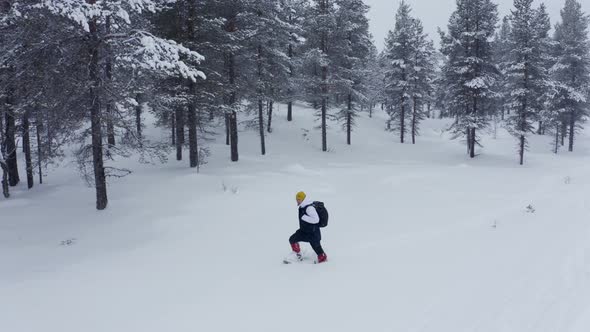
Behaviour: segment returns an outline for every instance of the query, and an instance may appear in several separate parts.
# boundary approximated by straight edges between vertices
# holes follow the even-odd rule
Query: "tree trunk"
[[[232,90],[230,94],[229,103],[232,110],[229,115],[229,121],[228,119],[229,129],[230,156],[232,162],[236,162],[239,161],[238,144],[238,134],[237,113],[235,109],[234,109],[236,102],[235,80],[236,76],[235,69],[235,55],[230,52],[229,57],[229,84]],[[230,30],[235,31],[235,26]],[[233,20],[231,25],[235,25]]]
[[[404,142],[405,136],[405,129],[406,131],[405,124],[405,104],[403,99],[403,97],[401,102],[402,104],[401,108],[400,121],[400,141],[403,145]]]
[[[182,161],[183,148],[185,141],[185,129],[184,112],[183,108],[180,107],[176,109],[176,116],[175,114],[176,122],[176,155],[177,161]]]
[[[106,104],[107,122],[107,138],[108,146],[115,146],[116,144],[114,126],[114,117],[112,104],[110,102]]]
[[[9,187],[9,183],[8,178],[9,178],[7,165],[4,159],[6,156],[6,152],[5,148],[6,148],[5,142],[4,131],[4,124],[5,114],[4,109],[0,108],[0,168],[2,172],[2,178],[0,182],[2,189],[3,196],[6,198],[10,198]]]
[[[188,117],[187,122],[189,138],[189,163],[191,168],[196,168],[199,163],[198,148],[197,125],[197,114],[196,107],[194,102],[190,101],[188,105]],[[189,84],[189,91],[191,97],[196,93],[195,90],[195,84],[191,81]]]
[[[327,84],[327,75],[328,67],[322,67],[322,81],[323,79],[322,90],[323,94],[322,101],[321,117],[322,139],[322,151],[327,152],[327,98],[326,96],[328,91]]]
[[[565,138],[567,135],[567,125],[565,120],[563,120],[561,126],[561,146],[564,146],[565,144]]]
[[[172,146],[175,146],[176,144],[176,124],[175,113],[171,113],[170,115],[171,127],[171,142]]]
[[[135,108],[135,116],[136,124],[137,138],[139,142],[140,146],[143,140],[142,133],[142,118],[143,98],[143,94],[139,93],[135,97],[137,104]]]
[[[116,145],[114,125],[113,101],[109,99],[106,105],[106,110],[107,140],[109,148]],[[112,87],[112,55],[109,48],[107,52],[106,59],[106,66],[105,71],[107,83]],[[106,33],[109,34],[111,33],[111,17],[107,16],[105,24],[106,26]]]
[[[321,120],[322,136],[322,151],[326,152],[327,150],[327,124],[326,120],[327,112],[327,102],[326,97],[323,97],[322,100]]]
[[[38,116],[37,120],[36,129],[37,143],[38,163],[39,183],[43,185],[43,180],[42,163],[44,158],[42,152],[42,146],[41,133],[43,129],[42,121],[41,121]]]
[[[467,154],[470,155],[471,149],[471,129],[469,128],[467,128],[467,134],[466,132],[467,141],[466,139],[467,145]]]
[[[288,93],[289,98],[288,106],[288,110],[287,119],[290,123],[293,120],[292,115],[292,109],[293,103],[292,98],[293,92],[291,88],[289,86]],[[294,55],[292,42],[290,41],[288,48],[288,53],[289,59],[292,59]],[[289,75],[291,83],[293,81],[294,73],[294,69],[292,64],[290,62],[289,67]],[[289,22],[292,23],[292,15],[290,15],[289,18]]]
[[[351,142],[352,122],[352,95],[350,92],[348,95],[348,104],[347,111],[348,109],[347,116],[347,144],[351,146]]]
[[[8,170],[8,181],[9,185],[13,187],[17,185],[20,181],[18,169],[17,157],[16,134],[16,125],[15,116],[13,112],[12,105],[12,101],[11,97],[7,97],[6,100],[5,123],[6,129],[5,136],[5,140],[6,166]]]
[[[97,21],[98,17],[94,17],[89,21],[90,43],[90,47],[89,51],[90,55],[89,74],[89,78],[91,83],[90,92],[91,127],[92,137],[93,162],[96,193],[96,208],[103,211],[107,206],[108,202],[105,170],[103,162],[102,129],[102,117],[100,103],[100,92],[101,80],[99,72],[99,45]],[[97,0],[87,0],[87,3],[94,4]]]
[[[575,111],[571,111],[570,115],[569,132],[569,145],[568,150],[569,152],[573,152],[574,148],[575,125]]]
[[[273,107],[274,103],[273,101],[269,101],[268,108],[268,125],[267,129],[268,133],[272,133],[272,129],[271,125],[272,121]]]
[[[258,106],[259,126],[259,131],[261,143],[261,154],[264,155],[266,154],[265,143],[264,119],[263,112],[263,100],[259,98],[258,102]]]
[[[469,151],[470,149],[470,158],[475,158],[475,154],[476,136],[476,128],[474,127],[469,129],[471,133],[470,146]],[[477,116],[478,110],[478,100],[477,96],[474,96],[473,101],[473,106],[472,113],[473,111],[473,116]],[[479,49],[479,45],[477,45],[478,51]]]
[[[224,114],[225,118],[226,138],[226,145],[229,146],[230,144],[230,124],[229,113],[226,113]]]
[[[560,126],[558,122],[556,125],[555,135],[555,139],[554,152],[556,154],[558,153],[559,145],[560,130]]]
[[[327,107],[328,99],[327,101],[329,91],[328,86],[328,66],[323,64],[321,68],[322,82],[321,89],[322,95],[321,116],[322,138],[322,151],[327,152]],[[327,27],[323,26],[324,30],[321,34],[321,50],[324,55],[328,56],[328,36],[326,31]],[[328,0],[324,0],[320,2],[320,10],[322,15],[328,15],[328,8],[329,7]]]
[[[198,146],[197,123],[197,117],[195,105],[192,103],[190,103],[188,109],[187,125],[188,129],[189,149],[189,164],[191,168],[195,168],[199,165]]]
[[[0,166],[2,169],[2,179],[1,183],[2,187],[3,195],[6,199],[10,197],[9,189],[8,177],[8,168],[5,163],[4,163],[0,161]]]
[[[263,118],[264,117],[260,118],[263,114],[263,100],[262,100],[264,92],[263,87],[263,69],[262,71],[263,65],[263,51],[262,44],[258,43],[257,51],[258,87],[257,89],[259,106],[259,125],[261,131],[261,135],[262,155],[266,154],[265,153],[264,142],[264,123]],[[270,113],[269,115],[269,119],[268,130],[270,134]]]
[[[197,168],[199,165],[199,158],[198,139],[197,128],[199,120],[195,103],[192,99],[196,94],[196,87],[195,82],[189,80],[188,85],[189,94],[188,113],[188,117],[187,121],[189,138],[189,164],[191,168]],[[188,16],[186,22],[187,27],[186,31],[187,35],[186,36],[188,40],[195,40],[195,28],[196,20],[195,16],[196,12],[196,1],[188,1]]]
[[[520,157],[520,165],[524,165],[524,155],[525,139],[524,135],[520,135],[520,147],[518,153],[518,154]]]
[[[235,162],[239,161],[238,146],[238,131],[237,116],[237,112],[233,110],[230,114],[230,138],[231,148],[230,146],[231,152],[231,162]]]
[[[33,170],[31,153],[30,132],[29,112],[25,112],[23,119],[22,127],[23,133],[23,144],[25,156],[26,169],[27,179],[27,183],[28,189],[33,188],[34,184]]]
[[[412,117],[412,126],[411,130],[412,140],[412,144],[415,144],[416,140],[417,124],[417,100],[414,96],[414,101]]]
[[[470,156],[471,158],[475,158],[475,154],[476,138],[476,128],[471,128],[471,141]]]

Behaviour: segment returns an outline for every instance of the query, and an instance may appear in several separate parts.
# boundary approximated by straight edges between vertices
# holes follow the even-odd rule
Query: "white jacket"
[[[316,210],[313,206],[313,201],[306,198],[299,206],[300,208],[305,207],[305,215],[303,215],[302,220],[310,224],[318,224],[320,220],[319,215],[318,215]]]

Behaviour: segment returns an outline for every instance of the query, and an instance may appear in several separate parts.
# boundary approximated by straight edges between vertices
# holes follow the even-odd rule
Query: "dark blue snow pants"
[[[309,243],[315,252],[318,256],[324,254],[324,251],[320,243],[321,239],[321,233],[319,227],[315,226],[312,232],[306,232],[300,229],[295,232],[289,239],[290,244],[301,242],[305,242]]]

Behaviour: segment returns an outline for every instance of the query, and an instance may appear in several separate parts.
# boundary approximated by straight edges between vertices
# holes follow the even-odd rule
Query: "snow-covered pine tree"
[[[436,71],[435,79],[433,83],[434,87],[434,99],[433,104],[435,109],[439,110],[439,118],[449,118],[454,116],[455,112],[450,107],[450,95],[447,90],[447,86],[451,83],[446,80],[452,76],[444,72],[450,69],[444,65],[444,57],[441,52],[436,52],[437,56],[436,63],[437,64]],[[440,34],[440,28],[439,31]]]
[[[18,43],[12,44],[9,40],[14,38],[19,28],[17,21],[17,13],[13,8],[11,2],[3,1],[0,4],[0,31],[1,35],[0,40],[3,44],[0,48],[0,82],[0,103],[1,115],[3,119],[0,129],[0,135],[3,136],[1,142],[0,165],[3,171],[3,184],[7,183],[5,195],[8,195],[8,186],[16,186],[20,181],[18,169],[17,144],[16,138],[17,130],[17,119],[19,115],[16,109],[16,83],[14,78],[17,68],[16,58],[5,56],[23,44]]]
[[[224,83],[227,93],[225,97],[225,111],[227,142],[230,147],[230,158],[233,163],[239,161],[238,138],[238,112],[241,107],[241,102],[248,88],[240,78],[240,71],[246,61],[248,54],[245,50],[246,44],[246,40],[250,37],[251,31],[247,28],[248,22],[243,19],[248,17],[247,13],[248,4],[246,0],[212,0],[214,1],[224,23],[223,32],[224,32],[222,45],[225,62],[225,66],[224,70],[226,78]]]
[[[415,79],[412,65],[416,51],[416,26],[415,19],[410,15],[411,9],[408,3],[402,0],[395,16],[395,27],[393,31],[390,31],[386,41],[386,47],[385,54],[387,61],[387,67],[385,71],[385,101],[386,109],[390,117],[387,128],[391,128],[391,124],[395,125],[394,129],[398,130],[400,134],[400,142],[404,144],[406,134],[408,130],[407,123],[411,110],[411,86]]]
[[[409,89],[411,101],[411,108],[410,131],[412,139],[412,144],[416,144],[416,136],[419,135],[419,126],[421,121],[426,117],[425,108],[431,101],[431,97],[434,92],[433,83],[435,79],[435,51],[433,43],[423,31],[423,27],[420,20],[414,19],[414,53],[411,62],[412,79]]]
[[[293,103],[298,98],[301,93],[301,83],[296,79],[301,70],[301,61],[298,51],[301,47],[303,43],[302,35],[304,31],[302,26],[305,19],[307,0],[282,0],[283,14],[286,18],[286,22],[289,24],[291,29],[288,42],[286,46],[287,50],[287,55],[289,59],[289,77],[286,83],[286,91],[284,91],[284,98],[287,104],[287,121],[293,121]]]
[[[79,44],[70,39],[65,43],[56,42],[63,38],[64,25],[60,20],[49,20],[41,8],[27,8],[28,2],[8,3],[4,1],[0,18],[0,65],[0,86],[8,89],[0,89],[0,101],[6,101],[6,97],[10,103],[0,102],[0,126],[6,151],[12,151],[16,155],[16,149],[6,149],[6,145],[12,145],[12,139],[20,135],[26,164],[27,184],[30,189],[33,185],[33,176],[35,169],[38,173],[40,184],[43,180],[43,167],[62,156],[61,147],[78,127],[83,115],[75,109],[83,102],[83,97],[73,91],[80,88],[81,78],[78,74],[83,68],[77,60],[74,51]],[[16,165],[6,163],[7,171],[11,168]],[[10,113],[4,112],[6,106],[10,106]],[[5,121],[6,114],[10,114],[10,121]],[[9,141],[4,138],[8,133]]]
[[[491,107],[493,97],[492,88],[495,84],[497,69],[493,62],[492,39],[498,19],[497,6],[490,0],[457,0],[457,8],[453,13],[449,21],[447,33],[441,32],[441,51],[445,57],[443,72],[447,95],[446,99],[447,107],[456,118],[451,127],[454,137],[467,136],[467,152],[472,159],[476,156],[475,147],[480,144],[477,135],[477,131],[486,128],[488,124],[488,113]]]
[[[293,67],[285,46],[290,45],[293,35],[297,33],[297,27],[288,22],[288,8],[281,2],[266,0],[251,0],[248,7],[250,19],[247,24],[252,33],[252,41],[249,46],[255,69],[252,76],[256,78],[256,84],[250,95],[251,103],[258,107],[258,127],[261,143],[261,154],[266,155],[264,110],[268,104],[268,131],[271,131],[272,110],[270,106],[276,101],[280,101],[281,94],[289,90],[289,75]]]
[[[366,98],[363,106],[368,112],[370,117],[372,118],[375,107],[381,102],[383,94],[383,79],[384,81],[382,62],[381,58],[376,46],[373,44],[370,50],[367,62],[367,76],[365,82]]]
[[[97,195],[96,208],[102,211],[107,205],[106,175],[109,175],[104,165],[103,148],[103,128],[105,120],[101,107],[106,104],[109,91],[105,90],[104,79],[105,75],[106,47],[117,52],[113,58],[116,62],[117,69],[123,71],[130,69],[137,72],[149,72],[175,76],[179,75],[194,81],[203,78],[202,73],[188,63],[197,63],[202,59],[199,54],[174,42],[159,38],[148,31],[138,24],[134,24],[131,18],[136,14],[152,12],[163,8],[171,1],[159,0],[138,0],[131,2],[98,2],[94,0],[67,0],[59,2],[22,3],[18,9],[22,20],[30,19],[29,14],[42,9],[48,19],[59,17],[61,22],[65,22],[61,27],[61,38],[54,42],[67,41],[79,47],[80,62],[85,62],[87,89],[83,86],[73,93],[85,96],[91,127],[89,132],[92,142],[91,146],[84,145],[78,153],[79,160],[84,166],[88,157],[92,157],[93,180]],[[109,31],[106,26],[110,19],[113,29]],[[71,41],[79,41],[78,45]]]
[[[305,29],[304,37],[306,41],[305,46],[305,54],[303,55],[304,67],[306,67],[305,75],[306,97],[315,106],[321,107],[319,115],[321,122],[320,126],[322,133],[322,151],[328,151],[327,136],[327,126],[329,103],[329,97],[332,75],[334,71],[333,55],[334,33],[336,30],[336,9],[334,0],[313,0],[312,5],[308,7],[306,12]]]
[[[538,109],[537,112],[539,117],[539,121],[537,130],[537,134],[544,135],[546,131],[546,127],[545,116],[550,108],[549,96],[554,85],[551,73],[551,68],[554,64],[556,60],[554,55],[555,43],[550,34],[551,27],[550,18],[546,8],[545,4],[541,4],[536,11],[534,21],[534,26],[538,39],[539,47],[539,51],[541,55],[541,64],[545,74],[544,81],[539,85],[535,87],[535,93],[539,98],[535,104]]]
[[[188,142],[189,154],[189,166],[194,168],[204,163],[203,156],[208,150],[199,143],[200,139],[207,138],[207,128],[213,119],[221,113],[219,105],[223,103],[219,95],[223,95],[223,86],[220,79],[223,68],[223,54],[215,51],[217,46],[221,46],[223,26],[214,6],[215,1],[178,0],[166,9],[158,13],[155,17],[153,30],[163,37],[172,40],[188,48],[197,50],[208,59],[207,65],[201,68],[207,79],[194,81],[183,78],[180,74],[175,77],[165,76],[156,78],[157,82],[153,88],[154,92],[158,97],[150,102],[157,108],[154,112],[159,120],[159,125],[169,127],[172,132],[172,139],[177,151],[176,156],[177,160],[181,160],[185,143]],[[185,136],[185,128],[188,129],[188,141]]]
[[[337,26],[334,45],[334,76],[332,80],[336,85],[336,91],[345,97],[345,103],[337,116],[343,124],[343,128],[347,134],[347,144],[351,145],[351,136],[357,114],[366,97],[367,88],[366,84],[369,73],[367,69],[367,63],[373,45],[369,31],[369,22],[367,16],[369,8],[362,0],[336,0],[337,7],[336,20]]]
[[[507,130],[518,139],[518,146],[519,164],[524,165],[524,154],[528,144],[527,136],[535,131],[534,123],[539,119],[539,114],[542,107],[547,85],[548,74],[545,66],[546,52],[543,41],[550,27],[550,22],[537,19],[540,11],[532,7],[533,0],[514,0],[514,8],[510,17],[511,27],[508,41],[509,49],[507,57],[507,63],[502,67],[505,68],[506,88],[509,93],[506,102],[506,108],[511,111],[507,121]]]
[[[507,113],[509,114],[510,110],[506,108],[507,102],[510,92],[505,85],[508,61],[510,52],[510,40],[509,42],[511,27],[511,22],[509,14],[503,18],[500,28],[495,35],[493,45],[493,58],[498,70],[498,76],[493,89],[496,96],[494,99],[496,112],[495,112],[494,117],[500,116],[501,120],[504,120]],[[498,121],[496,117],[494,121]]]
[[[561,22],[556,25],[554,39],[556,43],[556,61],[551,70],[554,82],[554,90],[551,100],[552,105],[551,109],[560,115],[554,116],[552,126],[557,126],[554,122],[558,119],[562,121],[560,132],[563,138],[568,130],[569,140],[568,150],[573,152],[576,131],[586,120],[589,113],[590,102],[589,98],[590,80],[590,42],[588,36],[589,17],[583,12],[580,2],[573,0],[566,0],[565,5],[561,12]]]
[[[435,52],[433,44],[424,32],[421,21],[411,16],[411,8],[406,2],[402,1],[396,15],[395,29],[391,31],[386,41],[386,47],[385,54],[387,61],[385,73],[385,103],[390,116],[388,129],[393,122],[395,130],[399,130],[401,143],[405,142],[406,133],[411,134],[412,144],[416,142],[416,137],[419,133],[419,123],[425,117],[424,108],[429,102],[433,91],[435,60]]]

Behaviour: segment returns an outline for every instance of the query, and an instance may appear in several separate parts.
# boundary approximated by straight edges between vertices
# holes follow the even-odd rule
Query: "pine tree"
[[[167,10],[158,13],[154,21],[155,25],[154,30],[164,37],[192,49],[197,50],[207,58],[207,65],[202,68],[204,75],[208,79],[194,81],[181,76],[173,77],[168,76],[160,78],[158,86],[153,88],[155,94],[160,95],[151,103],[157,103],[159,124],[170,128],[172,132],[172,137],[176,150],[176,160],[182,160],[184,144],[188,142],[189,154],[189,167],[197,168],[204,163],[203,156],[207,153],[207,149],[200,144],[199,139],[208,137],[206,129],[216,116],[220,116],[221,111],[219,106],[224,101],[217,95],[223,95],[223,85],[220,78],[223,70],[223,54],[217,49],[221,46],[223,26],[215,6],[215,1],[178,0]],[[186,134],[188,130],[188,140]]]
[[[534,132],[534,122],[538,120],[540,111],[542,107],[547,85],[548,74],[544,65],[546,57],[543,41],[550,27],[550,22],[538,19],[539,10],[532,8],[532,0],[515,0],[511,18],[511,30],[509,36],[509,50],[507,62],[504,67],[506,68],[506,88],[510,93],[506,101],[506,106],[511,112],[507,122],[507,127],[510,133],[518,139],[519,164],[524,165],[524,154],[528,144],[527,135]]]
[[[381,101],[383,97],[383,83],[384,79],[381,55],[379,53],[375,45],[373,44],[370,50],[367,62],[367,76],[365,82],[366,98],[363,106],[369,113],[369,117],[372,117],[375,108]]]
[[[561,12],[562,21],[556,25],[554,38],[556,43],[556,62],[552,69],[553,78],[555,82],[552,98],[552,109],[559,114],[553,117],[552,126],[557,127],[556,120],[561,120],[562,124],[560,131],[563,138],[568,130],[569,136],[568,151],[573,151],[576,131],[586,119],[590,102],[588,98],[590,83],[590,42],[588,36],[589,17],[582,10],[581,4],[574,0],[566,0],[565,5]]]
[[[553,84],[551,72],[551,68],[554,64],[556,60],[553,51],[555,47],[555,44],[550,35],[551,25],[549,15],[545,5],[541,4],[536,11],[534,21],[535,35],[537,36],[539,45],[539,52],[541,56],[540,62],[544,73],[544,82],[534,87],[536,96],[539,96],[534,106],[538,109],[537,111],[539,119],[537,134],[544,135],[546,130],[545,113],[546,115],[550,107],[550,101],[549,97]]]
[[[322,151],[328,151],[327,136],[327,121],[330,116],[328,112],[330,106],[329,104],[331,76],[335,71],[333,60],[333,55],[334,33],[336,30],[336,10],[334,0],[314,0],[313,5],[308,8],[306,16],[304,38],[306,39],[305,50],[303,57],[304,65],[307,69],[305,73],[305,80],[307,99],[315,106],[320,106],[319,118],[321,122],[320,126],[322,133]]]
[[[366,98],[366,83],[368,74],[367,63],[373,47],[369,30],[369,22],[367,16],[369,7],[360,0],[337,0],[338,11],[336,15],[337,19],[337,31],[334,37],[335,41],[334,74],[332,81],[335,82],[337,92],[345,97],[345,102],[342,109],[338,114],[338,118],[340,119],[347,134],[347,144],[351,145],[351,135],[360,106]]]
[[[288,18],[287,7],[279,2],[266,0],[251,0],[249,7],[251,16],[248,29],[253,32],[255,42],[250,45],[254,60],[256,70],[253,76],[257,78],[256,85],[251,94],[252,103],[258,106],[258,126],[261,143],[261,152],[263,156],[266,152],[265,141],[264,110],[268,104],[268,122],[267,131],[271,132],[272,106],[275,101],[281,101],[281,94],[289,90],[288,82],[292,66],[286,45],[290,45],[292,36],[297,33],[297,28],[287,22]]]
[[[496,33],[493,44],[493,58],[498,69],[498,76],[493,89],[496,95],[495,102],[495,107],[500,116],[503,121],[507,113],[509,114],[510,110],[506,106],[511,91],[505,86],[507,71],[506,67],[509,63],[509,56],[511,49],[510,41],[509,41],[511,30],[511,16],[505,16],[502,21],[499,31]],[[498,114],[494,114],[496,117]]]
[[[441,33],[441,51],[445,57],[443,72],[445,76],[444,81],[448,96],[446,100],[447,108],[451,110],[456,119],[450,129],[456,138],[463,135],[467,136],[467,151],[472,159],[476,156],[475,147],[480,144],[477,135],[477,131],[486,128],[488,124],[488,114],[493,104],[494,95],[492,89],[496,80],[497,69],[493,62],[493,53],[491,39],[494,34],[497,21],[497,6],[489,0],[457,0],[457,8],[450,18],[447,33]]]
[[[298,81],[298,74],[301,73],[301,61],[299,51],[303,45],[302,38],[304,30],[302,25],[305,19],[307,0],[282,0],[283,12],[290,29],[289,38],[288,42],[286,46],[289,66],[288,79],[285,83],[286,87],[284,99],[287,103],[287,119],[289,122],[293,120],[293,102],[298,99],[301,92],[301,82]]]
[[[407,118],[411,108],[411,102],[410,89],[411,85],[414,80],[412,69],[412,64],[414,59],[416,35],[414,18],[410,16],[411,8],[405,1],[402,1],[396,15],[395,29],[390,31],[386,43],[386,49],[385,53],[387,61],[387,66],[385,74],[385,104],[390,117],[389,124],[394,123],[400,134],[400,142],[404,144],[407,131]]]
[[[385,73],[385,103],[390,117],[387,128],[391,128],[391,124],[395,124],[394,129],[399,131],[401,144],[405,142],[406,133],[410,132],[414,144],[419,131],[419,123],[425,117],[424,108],[428,103],[431,95],[433,94],[434,51],[433,43],[429,40],[423,30],[422,22],[411,16],[411,8],[406,2],[402,1],[396,15],[396,22],[394,30],[390,32],[386,42],[385,54],[387,61]]]
[[[134,108],[135,102],[125,105],[124,100],[130,100],[136,96],[136,91],[116,91],[119,83],[127,83],[138,76],[139,72],[163,75],[180,75],[187,79],[196,81],[204,76],[189,63],[197,63],[202,59],[199,54],[178,44],[156,37],[140,25],[142,16],[151,11],[156,11],[164,7],[168,1],[140,0],[132,3],[110,2],[98,2],[94,0],[78,1],[69,0],[58,3],[44,1],[41,5],[33,4],[22,4],[18,11],[25,14],[20,16],[21,21],[40,19],[59,22],[54,42],[69,46],[71,54],[77,54],[79,58],[67,58],[80,69],[78,82],[87,82],[73,87],[72,95],[82,96],[80,105],[85,105],[91,127],[89,131],[82,131],[79,141],[83,144],[77,155],[81,170],[86,174],[93,173],[91,181],[96,189],[96,205],[99,211],[107,207],[107,199],[106,176],[119,176],[126,171],[104,166],[103,131],[107,116],[103,112],[104,105],[113,105],[112,111],[120,115],[121,124],[126,131],[127,137],[133,141],[132,145],[146,151],[141,138],[129,122],[135,122],[135,118],[127,117],[125,109]],[[109,74],[108,63],[116,59],[117,71]],[[92,171],[86,173],[88,159],[92,160]],[[91,146],[86,145],[87,133],[91,138]],[[48,132],[48,142],[52,141],[52,134]],[[127,155],[126,151],[118,150],[120,154]],[[111,159],[112,153],[105,156]],[[24,27],[26,22],[20,22]],[[48,130],[54,126],[48,126]]]
[[[245,28],[246,22],[242,21],[240,16],[246,12],[247,2],[240,0],[233,0],[223,1],[217,0],[217,7],[222,16],[220,17],[224,20],[223,53],[224,51],[226,80],[223,84],[227,87],[225,120],[227,129],[227,142],[230,147],[230,158],[233,163],[239,161],[238,138],[238,113],[241,107],[240,103],[246,90],[240,81],[239,72],[241,65],[240,57],[244,55],[245,40],[249,35],[249,30]]]
[[[428,40],[427,36],[423,31],[422,23],[418,20],[414,20],[415,37],[413,58],[411,61],[411,68],[413,79],[410,83],[411,106],[412,112],[410,124],[411,124],[411,131],[412,143],[416,144],[416,136],[419,135],[419,126],[421,121],[426,117],[425,108],[431,101],[431,97],[434,92],[435,66],[434,61],[435,50],[433,42]]]
[[[1,79],[0,92],[0,108],[3,119],[0,129],[1,142],[0,165],[3,171],[3,184],[6,183],[5,195],[8,195],[8,186],[15,187],[20,181],[18,169],[17,144],[16,138],[17,130],[17,118],[19,115],[16,109],[16,83],[14,79],[17,68],[16,58],[4,58],[4,53],[10,50],[5,46],[1,46],[0,51],[2,51],[2,58],[0,58],[0,75]],[[18,26],[16,19],[16,12],[12,10],[11,2],[4,1],[0,3],[0,30],[4,38],[0,39],[0,42],[7,43],[9,38],[14,39]]]

